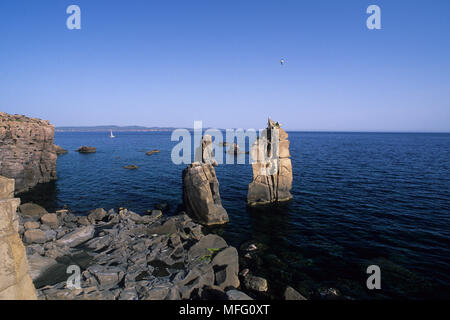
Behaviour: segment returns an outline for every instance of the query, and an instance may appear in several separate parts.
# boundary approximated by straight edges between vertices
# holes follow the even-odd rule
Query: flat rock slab
[[[64,236],[55,242],[59,245],[71,247],[72,248],[77,246],[93,238],[95,233],[95,227],[93,226],[87,226],[85,227],[76,229],[76,230]]]

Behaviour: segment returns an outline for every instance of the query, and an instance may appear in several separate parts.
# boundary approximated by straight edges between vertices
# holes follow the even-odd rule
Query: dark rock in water
[[[260,292],[264,292],[268,291],[268,283],[266,279],[248,274],[245,278],[244,280],[244,284],[246,288],[252,290]]]
[[[158,153],[160,153],[160,150],[154,149],[156,150],[148,151],[147,150],[146,155],[150,156],[151,155]]]
[[[79,147],[76,151],[76,152],[83,153],[94,153],[96,152],[96,148],[94,147],[84,146]]]
[[[200,223],[206,225],[210,225],[223,224],[229,222],[228,214],[222,205],[219,190],[219,186],[214,167],[210,164],[204,164],[197,162],[195,162],[183,170],[183,199],[187,213],[193,217]]]
[[[19,206],[19,211],[22,215],[31,216],[35,216],[40,217],[48,213],[44,208],[36,204],[29,202],[31,203],[26,203]]]
[[[139,168],[137,165],[128,165],[123,167],[126,169],[131,170],[135,170]]]
[[[21,193],[26,191],[41,183],[46,183],[56,179],[56,166],[57,156],[54,147],[54,126],[47,121],[18,115],[9,115],[0,111],[0,175],[8,178],[15,179],[15,189],[16,193]]]
[[[306,298],[294,289],[292,287],[288,286],[285,291],[284,294],[284,299],[287,300],[307,300]]]
[[[269,119],[267,127],[253,145],[250,153],[253,161],[252,165],[253,171],[253,180],[249,185],[247,200],[248,205],[253,206],[285,201],[292,199],[290,191],[292,187],[293,176],[292,171],[292,165],[290,157],[288,135],[278,124]]]
[[[54,148],[57,155],[62,155],[68,153],[68,150],[65,149],[58,145],[54,145]]]

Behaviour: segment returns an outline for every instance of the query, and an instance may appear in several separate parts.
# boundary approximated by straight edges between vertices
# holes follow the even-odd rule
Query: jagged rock
[[[34,119],[19,115],[9,115],[0,111],[0,175],[6,177],[15,179],[15,191],[18,193],[25,192],[40,183],[45,183],[56,179],[56,163],[57,157],[54,147],[54,126],[50,125],[48,121],[38,119]]]
[[[39,229],[31,229],[24,232],[24,239],[25,243],[29,243],[30,244],[35,243],[42,244],[46,242],[47,241],[47,237],[45,232]]]
[[[58,218],[56,214],[51,214],[47,213],[41,217],[41,220],[42,224],[47,225],[52,228],[55,229],[58,227],[59,223]]]
[[[203,163],[212,165],[212,166],[216,167],[218,164],[214,156],[212,141],[212,137],[210,135],[207,135],[203,136],[200,142],[200,146],[196,149],[195,154],[195,162]]]
[[[213,259],[212,262],[213,268],[215,272],[215,285],[222,289],[222,290],[227,288],[232,287],[238,288],[240,284],[238,276],[239,268],[238,253],[235,247],[229,247],[219,252]]]
[[[88,217],[84,216],[80,217],[79,216],[77,223],[78,221],[78,224],[85,226],[87,226],[91,224],[91,223],[88,219]]]
[[[95,231],[95,227],[93,226],[86,226],[88,227],[79,228],[72,232],[64,236],[56,241],[57,244],[62,246],[75,247],[89,240],[94,237]]]
[[[219,190],[219,185],[214,168],[211,164],[206,164],[195,162],[183,170],[183,198],[187,213],[190,215],[200,223],[207,225],[223,224],[229,222],[228,214],[222,205]]]
[[[246,294],[238,290],[234,290],[234,289],[226,292],[227,297],[228,295],[228,300],[254,300]]]
[[[297,291],[291,287],[289,286],[288,286],[285,291],[284,294],[284,299],[287,300],[307,300],[306,298]]]
[[[32,203],[26,203],[19,206],[19,211],[22,215],[31,216],[36,216],[40,217],[46,215],[44,214],[48,214],[47,210],[46,209],[36,204]]]
[[[248,274],[245,278],[244,281],[245,287],[248,289],[260,292],[266,292],[268,289],[268,283],[266,279]]]
[[[276,202],[286,201],[292,199],[291,191],[293,178],[292,171],[292,165],[290,157],[288,135],[278,124],[269,119],[267,127],[253,145],[250,153],[253,161],[252,165],[253,171],[253,180],[249,185],[247,203],[251,206]]]
[[[76,151],[76,152],[83,153],[94,153],[96,152],[96,148],[94,147],[84,146],[79,147]]]
[[[57,155],[62,155],[68,153],[68,150],[65,149],[58,145],[54,145],[54,148]]]

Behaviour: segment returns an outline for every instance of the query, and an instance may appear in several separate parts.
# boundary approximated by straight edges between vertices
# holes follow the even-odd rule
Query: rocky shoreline
[[[247,300],[269,289],[267,280],[253,275],[247,270],[239,271],[239,258],[237,249],[228,245],[224,239],[214,234],[205,235],[202,230],[202,226],[192,221],[190,217],[183,213],[170,217],[165,217],[160,210],[154,210],[146,215],[140,215],[123,208],[116,211],[112,209],[107,212],[101,208],[93,210],[88,216],[76,216],[65,209],[52,213],[47,213],[44,208],[31,204],[25,204],[19,207],[20,215],[19,232],[25,245],[32,278],[37,290],[38,299],[46,300],[77,299],[110,300],[169,300],[192,299]],[[71,265],[79,266],[81,272],[79,288],[67,288],[67,268]]]

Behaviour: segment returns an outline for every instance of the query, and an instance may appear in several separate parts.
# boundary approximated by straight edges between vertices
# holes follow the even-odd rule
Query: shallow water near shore
[[[206,229],[224,237],[228,243],[238,248],[248,241],[256,243],[259,249],[254,260],[241,259],[242,267],[250,267],[253,273],[267,278],[274,293],[279,296],[287,284],[311,297],[316,297],[319,288],[336,287],[344,296],[355,299],[388,298],[450,298],[450,134],[350,133],[313,133],[289,132],[294,173],[293,200],[284,204],[259,208],[246,208],[246,196],[252,172],[250,164],[222,165],[216,168],[223,205],[230,215],[230,223],[224,226]],[[51,211],[65,206],[81,216],[98,207],[109,208],[124,207],[141,214],[164,201],[169,204],[169,214],[175,214],[182,201],[182,188],[181,173],[185,165],[173,165],[170,154],[177,142],[171,142],[169,132],[135,132],[117,133],[115,139],[109,139],[109,133],[86,133],[56,132],[55,143],[70,151],[58,158],[58,178],[56,182],[40,186],[31,192],[21,195],[22,202],[35,201]],[[380,265],[382,290],[370,291],[366,289],[366,268],[373,264]],[[98,147],[96,154],[80,154],[72,151],[83,145]],[[125,165],[138,165],[139,169],[131,171],[124,169]],[[160,153],[147,156],[145,151],[159,149]]]

